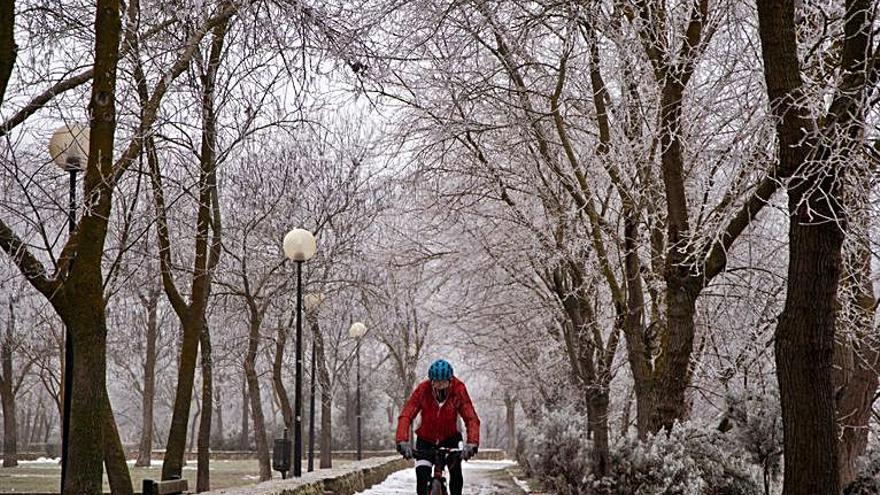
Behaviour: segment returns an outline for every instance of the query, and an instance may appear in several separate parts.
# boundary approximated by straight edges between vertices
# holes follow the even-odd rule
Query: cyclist
[[[458,448],[463,436],[456,425],[459,415],[464,421],[467,432],[467,441],[461,449],[461,458],[467,460],[474,456],[478,451],[480,422],[467,391],[465,384],[453,376],[453,368],[447,361],[440,359],[431,364],[428,371],[428,379],[418,385],[408,400],[399,417],[396,435],[397,449],[404,458],[409,459],[413,458],[413,450],[409,438],[410,426],[417,415],[421,412],[421,422],[416,431],[416,450],[429,450],[433,447]],[[427,487],[432,475],[432,467],[431,462],[419,459],[416,463],[417,495],[427,495]],[[450,495],[461,495],[463,483],[461,464],[457,459],[448,465],[450,477]]]

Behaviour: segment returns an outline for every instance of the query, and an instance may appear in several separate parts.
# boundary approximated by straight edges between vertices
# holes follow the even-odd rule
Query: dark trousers
[[[462,469],[460,459],[457,459],[447,466],[449,473],[449,482],[448,486],[450,495],[461,495],[463,484]],[[416,467],[417,487],[417,495],[428,495],[428,484],[433,476],[433,467],[420,465]],[[462,437],[460,433],[435,445],[420,438],[417,439],[416,446],[416,450],[428,450],[432,447],[458,448]]]

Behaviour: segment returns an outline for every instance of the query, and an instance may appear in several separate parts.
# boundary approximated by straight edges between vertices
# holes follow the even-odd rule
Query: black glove
[[[413,455],[413,450],[411,444],[408,442],[399,442],[397,445],[397,451],[406,459],[412,459]]]
[[[463,448],[461,456],[463,460],[467,461],[471,458],[476,454],[478,450],[478,446],[476,444],[466,443]]]

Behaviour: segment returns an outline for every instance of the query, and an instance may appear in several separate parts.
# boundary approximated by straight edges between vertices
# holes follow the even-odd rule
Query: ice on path
[[[528,484],[523,480],[520,479],[516,477],[513,477],[514,482],[526,493],[531,493],[531,489]]]
[[[492,495],[496,493],[496,484],[479,474],[507,468],[515,464],[513,461],[470,461],[463,464],[463,476],[464,480],[463,495]],[[414,495],[416,479],[414,469],[409,468],[394,473],[383,482],[355,495]]]

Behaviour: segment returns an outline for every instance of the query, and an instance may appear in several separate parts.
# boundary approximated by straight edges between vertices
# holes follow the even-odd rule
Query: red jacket
[[[409,398],[398,419],[398,425],[396,435],[396,442],[404,442],[409,440],[409,428],[416,416],[421,412],[421,422],[416,432],[419,438],[434,443],[438,443],[458,433],[457,422],[457,417],[461,416],[464,421],[467,432],[467,443],[478,445],[479,441],[480,421],[476,413],[464,383],[453,376],[449,389],[448,395],[442,406],[437,401],[432,393],[430,381],[426,380],[420,383]]]

